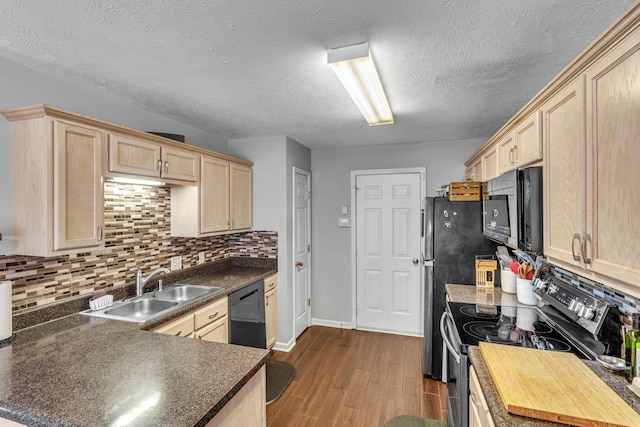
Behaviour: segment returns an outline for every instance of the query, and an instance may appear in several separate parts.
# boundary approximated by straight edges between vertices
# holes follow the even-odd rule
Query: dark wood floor
[[[272,359],[286,361],[295,366],[297,375],[279,400],[266,407],[267,427],[299,426],[357,426],[370,427],[383,426],[387,420],[397,415],[414,415],[446,421],[446,391],[443,383],[423,378],[421,368],[422,338],[314,326],[309,328],[299,337],[291,353],[273,352]]]

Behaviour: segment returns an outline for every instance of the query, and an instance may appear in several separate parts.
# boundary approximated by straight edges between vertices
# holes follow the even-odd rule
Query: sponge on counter
[[[92,297],[94,300],[106,295],[106,291],[102,290],[97,290],[93,292],[93,297]]]

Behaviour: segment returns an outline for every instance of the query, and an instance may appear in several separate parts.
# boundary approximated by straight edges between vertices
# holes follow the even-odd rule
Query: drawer
[[[197,330],[208,324],[213,322],[223,317],[227,316],[228,310],[228,298],[224,297],[198,310],[194,314],[194,326],[195,330]]]
[[[188,314],[188,315],[173,321],[167,323],[154,330],[154,332],[177,336],[187,336],[194,331],[194,319],[193,314]]]
[[[265,293],[274,288],[275,288],[276,284],[276,275],[274,274],[264,278],[264,291]]]
[[[228,343],[228,324],[227,319],[228,318],[224,317],[202,328],[194,333],[194,338],[206,341],[224,343]]]

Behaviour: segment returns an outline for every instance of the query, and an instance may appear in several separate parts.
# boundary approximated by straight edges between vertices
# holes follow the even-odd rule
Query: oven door
[[[454,325],[453,318],[447,307],[440,320],[440,328],[443,339],[446,346],[448,356],[447,363],[447,406],[448,426],[459,427],[468,427],[468,383],[469,379],[468,374],[468,356],[461,351],[462,346]]]

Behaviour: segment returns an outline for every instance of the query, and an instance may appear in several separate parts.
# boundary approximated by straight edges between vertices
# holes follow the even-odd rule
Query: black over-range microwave
[[[483,234],[488,238],[513,248],[517,248],[528,252],[543,253],[543,212],[542,167],[531,167],[518,170],[514,170],[488,181],[488,188],[489,198],[483,201]]]

